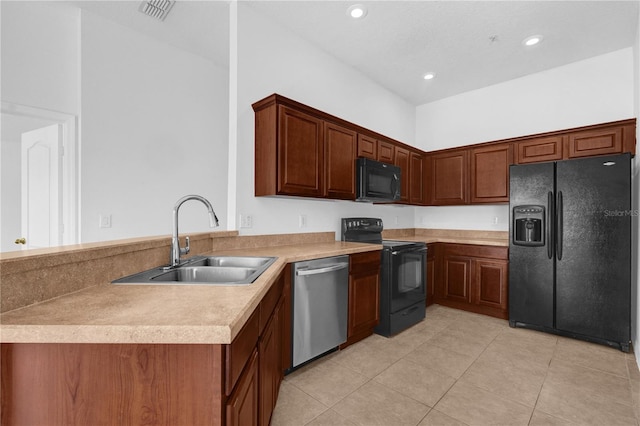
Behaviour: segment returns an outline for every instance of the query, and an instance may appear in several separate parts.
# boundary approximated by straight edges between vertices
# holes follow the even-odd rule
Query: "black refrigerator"
[[[631,159],[629,154],[623,154],[526,165],[511,165],[510,172],[509,320],[510,325],[531,328],[612,346],[628,352],[630,343],[631,263],[631,188]]]

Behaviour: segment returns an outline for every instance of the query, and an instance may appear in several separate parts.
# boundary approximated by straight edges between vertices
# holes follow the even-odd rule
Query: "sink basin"
[[[234,283],[243,282],[256,273],[256,269],[241,267],[200,266],[188,266],[174,269],[154,277],[150,279],[155,282],[182,282],[205,283]]]
[[[112,284],[151,285],[181,285],[188,284],[211,285],[247,285],[252,283],[275,261],[275,257],[225,256],[195,256],[184,261],[180,266],[172,268],[160,267],[145,271],[115,280]]]
[[[219,256],[210,256],[189,262],[189,266],[201,266],[224,267],[234,267],[257,268],[262,266],[271,261],[274,258],[266,257],[253,257]]]

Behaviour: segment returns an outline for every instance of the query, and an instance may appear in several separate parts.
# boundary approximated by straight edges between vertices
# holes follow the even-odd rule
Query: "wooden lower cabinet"
[[[436,243],[437,248],[436,252],[434,278],[435,284],[433,292],[434,302],[442,305],[492,316],[504,319],[508,319],[508,247],[440,243]]]
[[[226,408],[226,425],[231,426],[258,425],[259,411],[259,384],[260,372],[258,368],[258,351],[254,349],[248,365],[243,372],[235,389],[227,401]]]
[[[428,306],[434,303],[435,298],[436,280],[436,249],[437,245],[432,243],[433,244],[427,244],[426,276],[427,281],[426,286],[427,293],[426,296],[426,305]]]
[[[59,343],[53,344],[3,343],[1,347],[2,425],[135,425],[142,424],[165,425],[221,425],[225,414],[226,399],[223,388],[224,376],[224,345],[184,344],[75,344]]]
[[[350,255],[348,321],[347,342],[341,346],[343,348],[373,334],[374,327],[379,323],[379,285],[380,278],[379,276],[381,256],[380,250]]]
[[[231,344],[16,344],[2,343],[1,348],[1,425],[94,425],[103,424],[204,425],[268,425],[275,405],[283,375],[284,344],[285,328],[285,298],[283,293],[286,273],[289,267],[282,273]]]
[[[280,312],[282,303],[278,303],[270,320],[260,338],[259,348],[260,394],[259,403],[260,425],[269,425],[272,414],[276,404],[279,388],[283,376],[283,372],[280,353],[282,345],[280,322]]]

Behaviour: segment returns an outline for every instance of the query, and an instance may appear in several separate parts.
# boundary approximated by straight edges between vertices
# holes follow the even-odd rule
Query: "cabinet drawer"
[[[368,251],[370,252],[356,253],[350,255],[350,268],[349,270],[350,274],[367,272],[374,273],[378,273],[380,268],[381,256],[381,251]]]
[[[508,247],[496,246],[485,246],[461,244],[445,244],[443,256],[461,256],[508,260]]]
[[[234,387],[252,353],[257,343],[259,334],[259,329],[260,309],[256,309],[242,329],[230,345],[225,345],[225,362],[226,366],[225,381],[225,390],[226,396],[230,394]]]

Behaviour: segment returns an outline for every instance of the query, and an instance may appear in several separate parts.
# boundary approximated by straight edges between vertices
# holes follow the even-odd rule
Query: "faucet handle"
[[[187,235],[187,237],[185,237],[185,246],[184,248],[180,248],[180,254],[188,254],[190,251],[190,239]]]

